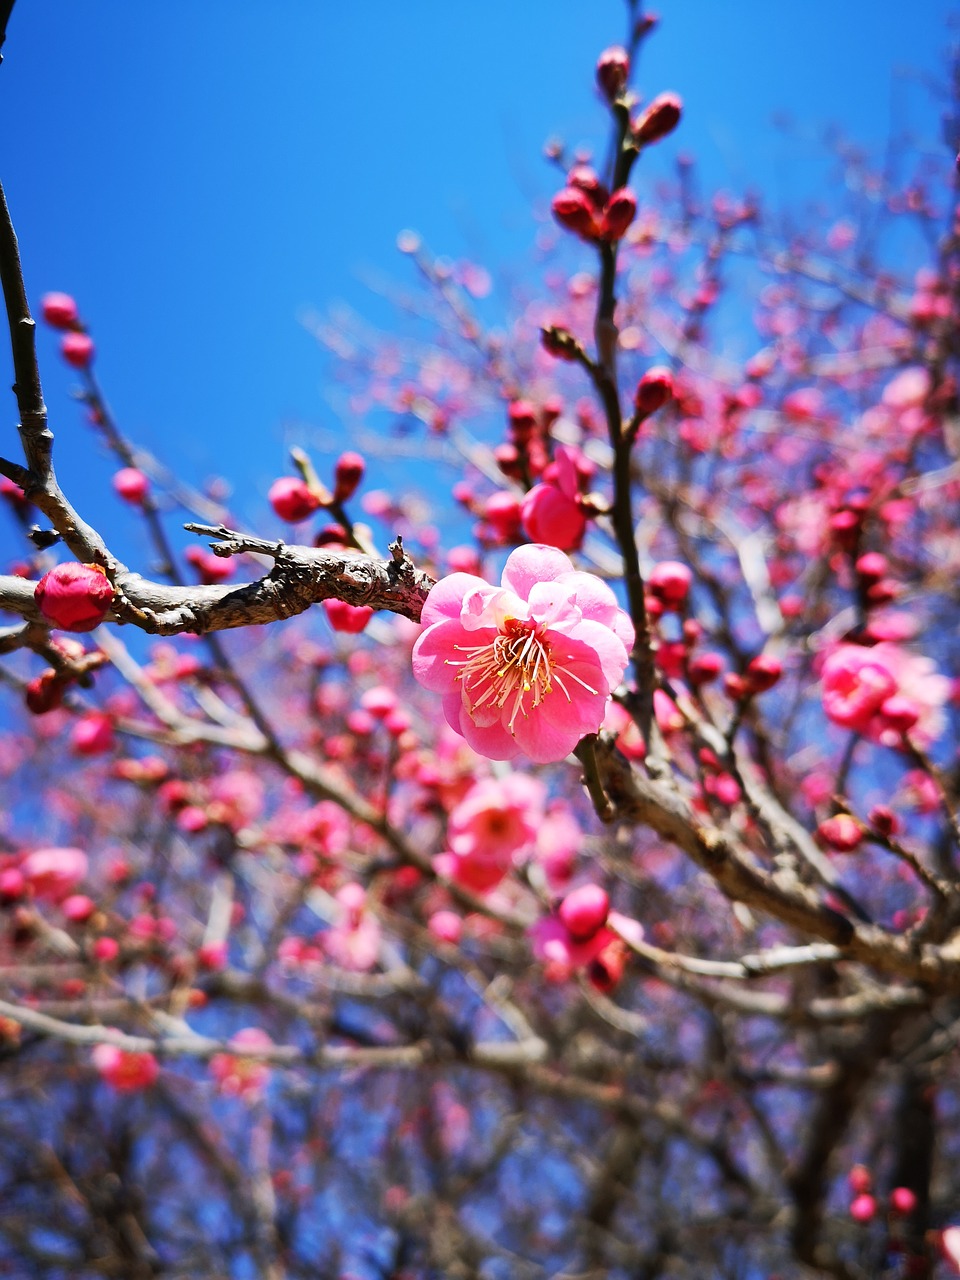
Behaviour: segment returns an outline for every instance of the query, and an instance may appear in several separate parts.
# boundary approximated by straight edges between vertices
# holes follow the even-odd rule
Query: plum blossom
[[[436,860],[439,872],[479,892],[485,892],[500,883],[508,873],[515,858],[534,843],[543,820],[546,791],[543,783],[524,774],[514,773],[501,780],[489,778],[477,781],[451,813],[448,824],[449,851]]]
[[[928,746],[940,736],[944,727],[943,707],[950,695],[950,680],[937,672],[933,660],[912,653],[891,642],[882,642],[871,647],[840,643],[827,657],[822,667],[823,705],[827,717],[835,723],[863,734],[872,740],[888,746],[898,745],[906,729],[918,745]]]
[[[261,1058],[244,1056],[242,1050],[257,1052],[274,1048],[274,1043],[267,1033],[256,1027],[248,1027],[240,1030],[230,1040],[231,1053],[217,1053],[211,1058],[209,1068],[219,1091],[224,1094],[240,1097],[251,1102],[258,1100],[262,1095],[270,1078],[270,1066]]]
[[[522,753],[538,764],[563,760],[584,736],[600,729],[608,699],[622,678],[634,639],[633,626],[609,587],[594,576],[574,570],[569,558],[554,547],[532,544],[517,548],[507,559],[499,589],[470,574],[454,573],[432,588],[421,614],[425,629],[413,648],[413,673],[423,686],[442,695],[446,720],[478,753],[492,759],[509,759]]]
[[[153,1054],[145,1052],[129,1052],[107,1043],[100,1043],[92,1050],[92,1060],[102,1079],[119,1092],[134,1092],[148,1088],[154,1084],[159,1074],[159,1066]]]

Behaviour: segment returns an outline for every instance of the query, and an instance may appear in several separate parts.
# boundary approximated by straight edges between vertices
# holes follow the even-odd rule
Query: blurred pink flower
[[[950,680],[938,673],[932,659],[911,653],[890,641],[868,647],[851,644],[839,644],[827,657],[822,666],[823,704],[826,715],[835,723],[863,734],[872,740],[890,746],[898,745],[906,728],[913,739],[920,746],[928,746],[940,736],[944,727],[943,706],[950,694]]]
[[[254,1101],[261,1096],[270,1078],[270,1066],[261,1059],[239,1055],[240,1050],[262,1050],[272,1048],[273,1042],[268,1034],[256,1026],[240,1029],[230,1040],[229,1044],[236,1053],[217,1053],[210,1059],[209,1068],[220,1092],[229,1095],[238,1096],[248,1101]]]
[[[478,753],[492,759],[509,759],[522,752],[537,764],[565,759],[584,735],[599,730],[609,696],[621,681],[634,639],[633,626],[608,586],[591,575],[575,571],[566,555],[551,546],[532,544],[517,548],[506,561],[499,589],[472,575],[457,573],[440,580],[430,592],[421,616],[425,629],[413,649],[413,674],[424,687],[442,694],[446,719]]]
[[[151,1053],[128,1052],[110,1044],[102,1043],[95,1046],[92,1053],[93,1063],[104,1080],[119,1092],[133,1092],[151,1087],[159,1076],[159,1067],[156,1059]]]

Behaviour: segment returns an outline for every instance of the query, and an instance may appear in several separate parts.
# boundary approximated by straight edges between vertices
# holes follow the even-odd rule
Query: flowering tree
[[[12,342],[22,458],[6,443],[2,492],[28,549],[0,580],[2,676],[12,695],[1,760],[10,799],[0,864],[1,1271],[41,1276],[672,1276],[960,1274],[960,1020],[957,722],[957,194],[947,166],[921,159],[903,191],[850,152],[838,157],[889,218],[922,230],[928,261],[889,271],[864,226],[847,218],[782,241],[756,199],[698,197],[691,163],[680,160],[672,189],[644,193],[642,160],[681,124],[675,93],[639,100],[630,72],[656,23],[631,5],[629,40],[600,54],[595,78],[611,132],[605,165],[550,147],[560,177],[543,289],[513,317],[507,339],[485,332],[470,303],[487,288],[484,268],[436,260],[411,232],[401,238],[424,287],[404,343],[355,341],[346,370],[357,410],[404,428],[358,436],[328,471],[298,448],[268,499],[292,534],[238,532],[228,511],[132,443],[113,419],[94,371],[95,344],[72,297],[47,294],[40,307],[80,380],[91,425],[117,458],[116,495],[142,517],[160,568],[148,578],[126,564],[58,483],[15,232],[0,199],[0,271]],[[365,489],[363,448],[397,451],[414,429],[474,525],[457,543],[451,503]],[[200,540],[181,552],[172,535],[177,514]],[[729,355],[730,328],[743,335],[745,355]]]

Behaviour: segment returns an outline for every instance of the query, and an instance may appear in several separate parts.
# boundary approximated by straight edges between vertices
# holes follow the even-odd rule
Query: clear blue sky
[[[593,92],[592,69],[598,51],[624,36],[621,0],[486,0],[481,5],[432,0],[332,4],[324,0],[19,0],[11,21],[0,80],[0,172],[18,228],[30,296],[60,288],[76,295],[98,341],[100,375],[123,427],[197,480],[219,469],[237,481],[238,507],[253,513],[271,478],[285,471],[284,428],[292,421],[334,426],[323,400],[321,356],[296,319],[300,307],[346,300],[362,312],[382,314],[357,277],[364,267],[406,278],[409,266],[394,249],[398,229],[416,227],[437,252],[519,264],[535,233],[529,202],[549,198],[557,178],[539,157],[544,139],[556,132],[572,142],[600,142],[603,117]],[[661,29],[645,50],[638,87],[647,94],[674,88],[687,103],[683,128],[666,147],[694,152],[708,177],[739,190],[752,185],[776,196],[816,182],[815,147],[789,145],[770,126],[776,110],[809,124],[836,122],[869,146],[883,143],[896,101],[904,123],[928,124],[938,113],[919,84],[894,74],[909,67],[942,79],[955,3],[927,0],[906,7],[897,0],[660,0]],[[62,478],[90,493],[81,508],[95,519],[112,468],[99,458],[66,395],[72,376],[58,363],[53,335],[42,336],[43,371]],[[16,419],[12,396],[0,413],[4,433]],[[0,375],[9,384],[9,355],[3,342]]]

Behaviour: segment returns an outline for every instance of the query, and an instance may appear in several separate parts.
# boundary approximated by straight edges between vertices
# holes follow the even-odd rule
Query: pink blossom
[[[119,1092],[133,1092],[148,1088],[154,1084],[159,1074],[159,1067],[156,1059],[151,1053],[128,1052],[110,1044],[102,1043],[95,1046],[92,1053],[93,1063],[104,1080]]]
[[[345,969],[357,971],[369,970],[375,966],[379,958],[381,929],[377,917],[366,909],[366,895],[362,886],[355,883],[347,883],[336,894],[340,917],[322,936],[323,948],[332,961]]]
[[[484,779],[474,784],[450,815],[448,826],[449,853],[440,857],[440,872],[478,892],[485,892],[499,884],[508,873],[516,856],[533,843],[544,817],[545,787],[541,781],[516,772],[501,780]]]
[[[829,654],[822,667],[823,703],[826,715],[835,723],[863,734],[873,740],[889,746],[897,746],[906,727],[917,745],[929,746],[942,733],[944,725],[943,706],[949,697],[950,681],[937,672],[932,659],[911,653],[890,641],[867,647],[842,643]]]
[[[274,1043],[266,1032],[256,1026],[240,1029],[230,1040],[230,1047],[236,1052],[215,1054],[210,1060],[209,1068],[219,1091],[227,1095],[238,1096],[248,1101],[255,1101],[261,1096],[270,1078],[270,1067],[266,1062],[256,1057],[243,1056],[239,1051],[245,1050],[260,1051],[271,1049]]]
[[[514,773],[501,780],[483,779],[474,785],[450,815],[448,832],[451,851],[461,856],[473,855],[500,860],[507,859],[534,840],[544,815],[545,789],[543,782],[523,774]]]
[[[445,717],[478,753],[492,759],[509,759],[522,752],[538,764],[565,759],[584,735],[599,730],[609,696],[621,681],[634,639],[633,627],[610,588],[593,576],[575,571],[565,554],[550,546],[531,544],[516,549],[507,560],[499,589],[472,575],[457,573],[444,578],[432,588],[422,612],[424,630],[413,648],[413,674],[424,687],[442,694]]]
[[[88,868],[87,855],[79,849],[70,847],[53,847],[37,850],[27,855],[21,866],[21,871],[38,898],[58,902],[69,896],[86,875]]]

